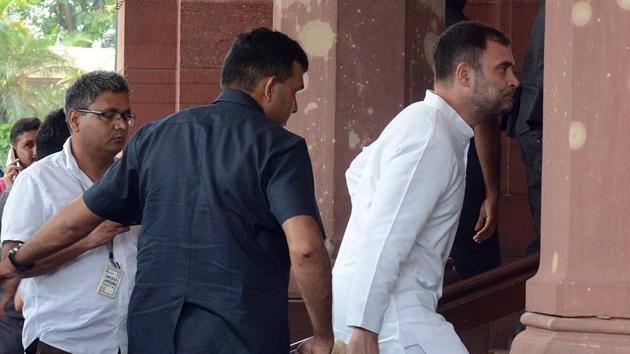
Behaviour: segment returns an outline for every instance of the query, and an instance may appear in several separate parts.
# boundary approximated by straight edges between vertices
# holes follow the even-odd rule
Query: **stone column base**
[[[558,317],[534,313],[524,313],[520,321],[528,328],[516,337],[512,345],[510,354],[536,354],[540,353],[557,354],[607,354],[630,353],[630,319],[573,318]]]

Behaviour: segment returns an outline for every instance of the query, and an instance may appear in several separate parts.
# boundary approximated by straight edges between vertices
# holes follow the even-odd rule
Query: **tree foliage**
[[[27,0],[0,0],[0,19],[5,19],[8,15],[10,10],[14,8],[18,9],[27,6]]]
[[[33,32],[37,36],[45,39],[52,44],[65,44],[88,47],[97,41],[102,41],[105,34],[108,30],[113,30],[116,4],[116,0],[12,0],[12,2],[19,2],[20,5],[10,6],[8,11],[12,19],[23,21]],[[10,0],[0,0],[5,2]]]
[[[2,161],[9,143],[8,132],[11,123],[17,119],[30,116],[44,117],[48,112],[63,106],[63,95],[68,83],[78,77],[81,73],[79,69],[73,68],[66,59],[52,52],[48,47],[52,45],[65,45],[91,47],[97,42],[103,42],[105,33],[114,29],[116,12],[116,0],[0,0],[0,68],[0,161]]]
[[[79,72],[70,66],[65,59],[51,52],[43,40],[32,37],[29,33],[8,24],[0,21],[0,72],[0,121],[11,121],[26,116],[42,116],[49,111],[59,106],[63,99],[64,82],[76,76]],[[58,79],[47,79],[55,76]]]
[[[49,50],[46,41],[32,37],[28,31],[5,21],[0,20],[0,83],[0,163],[1,165],[9,145],[9,139],[8,132],[12,123],[19,118],[36,116],[42,118],[51,110],[59,108],[63,103],[63,95],[68,82],[80,74],[79,70],[69,65],[65,59],[55,54]]]

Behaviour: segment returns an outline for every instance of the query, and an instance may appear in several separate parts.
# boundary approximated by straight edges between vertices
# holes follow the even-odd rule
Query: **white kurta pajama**
[[[452,246],[464,197],[466,160],[470,138],[474,135],[471,127],[441,98],[428,90],[424,101],[412,104],[394,118],[374,143],[364,148],[345,174],[352,203],[352,212],[333,271],[333,323],[336,338],[348,343],[353,325],[379,333],[379,347],[382,354],[414,353],[444,354],[468,353],[450,324],[436,312],[437,301],[441,295],[445,264]]]

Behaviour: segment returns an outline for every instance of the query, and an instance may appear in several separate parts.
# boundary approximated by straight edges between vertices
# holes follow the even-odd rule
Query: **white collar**
[[[72,137],[69,137],[64,144],[62,151],[64,159],[65,168],[77,181],[81,186],[84,191],[91,187],[94,182],[80,169],[76,160],[72,152],[71,145],[71,141]]]
[[[474,135],[474,131],[454,109],[441,97],[431,90],[427,90],[424,101],[425,102],[443,112],[454,124],[457,130],[462,136],[462,143],[468,144],[470,140]]]

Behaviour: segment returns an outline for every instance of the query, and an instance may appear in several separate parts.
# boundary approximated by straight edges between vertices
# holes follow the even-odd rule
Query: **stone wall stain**
[[[311,0],[280,0],[282,8],[287,8],[293,4],[296,3],[298,3],[309,6],[311,2]]]
[[[307,104],[304,110],[304,114],[308,114],[309,112],[310,111],[315,109],[319,107],[318,106],[317,103],[313,102],[311,102]]]
[[[586,1],[580,1],[575,3],[572,9],[571,15],[573,24],[578,27],[582,27],[588,24],[592,17],[592,10],[590,2]]]
[[[361,140],[358,134],[352,129],[350,129],[348,136],[348,146],[352,149],[354,149],[361,145],[360,144]]]
[[[444,15],[445,11],[445,2],[443,1],[427,0],[418,0],[419,3],[423,6],[430,9],[436,16],[441,17]]]
[[[329,23],[318,20],[314,20],[304,25],[298,35],[298,37],[306,53],[313,56],[327,58],[330,50],[333,46],[335,41],[335,35]]]
[[[571,150],[577,150],[581,148],[585,144],[587,135],[586,126],[582,123],[578,121],[574,121],[570,123],[569,134],[569,146]]]
[[[624,10],[630,10],[630,0],[617,0],[618,5]]]

